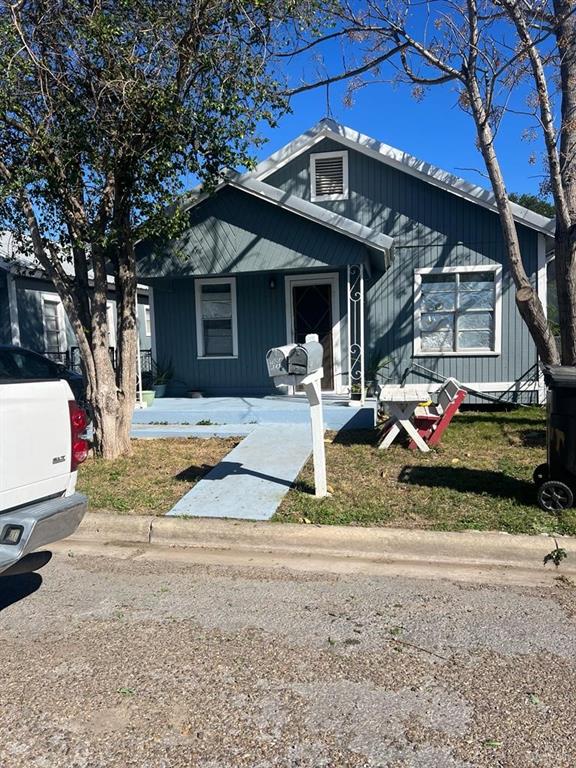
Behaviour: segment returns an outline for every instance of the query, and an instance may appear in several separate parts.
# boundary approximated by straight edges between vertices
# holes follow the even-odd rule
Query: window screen
[[[58,300],[44,299],[43,304],[44,329],[46,353],[49,354],[59,353],[62,351],[61,347],[62,331],[59,304]]]
[[[421,274],[420,350],[425,353],[441,352],[495,351],[495,316],[496,306],[495,273],[491,271],[436,274]]]
[[[203,348],[203,356],[234,356],[234,349],[232,308],[232,287],[230,283],[219,283],[214,285],[206,284],[201,285],[201,313]]]

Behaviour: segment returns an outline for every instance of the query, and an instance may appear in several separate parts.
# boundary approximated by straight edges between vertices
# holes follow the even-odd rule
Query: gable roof
[[[240,177],[263,181],[274,172],[325,138],[330,138],[347,147],[363,153],[387,165],[483,207],[498,212],[493,192],[476,185],[393,147],[378,141],[330,119],[325,118],[299,137],[292,141],[263,161],[252,171]],[[554,236],[554,219],[550,219],[515,203],[511,203],[512,213],[517,222],[552,237]]]
[[[323,225],[362,243],[370,248],[390,255],[393,247],[393,238],[338,214],[332,212],[302,198],[291,194],[248,176],[243,176],[229,182],[231,186],[253,195],[307,219]]]
[[[391,262],[394,240],[390,236],[333,212],[297,196],[293,195],[257,179],[250,173],[244,174],[232,174],[218,185],[216,191],[228,186],[242,191],[308,220],[317,223],[363,244],[371,251],[380,255],[375,261],[375,265],[384,270]],[[188,210],[210,197],[209,193],[204,193],[197,188],[184,206],[184,210]]]

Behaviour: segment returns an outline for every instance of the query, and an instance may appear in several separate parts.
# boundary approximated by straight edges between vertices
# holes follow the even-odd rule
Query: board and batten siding
[[[366,358],[388,356],[392,362],[385,372],[395,382],[414,361],[444,376],[454,376],[464,382],[513,382],[530,370],[537,362],[535,346],[517,310],[498,215],[493,212],[391,167],[355,150],[348,149],[349,196],[347,200],[318,202],[322,207],[352,219],[394,238],[394,259],[387,273],[375,273],[367,279],[366,306]],[[413,357],[414,319],[414,269],[425,267],[483,265],[502,264],[502,348],[499,356]],[[311,149],[301,154],[266,178],[266,182],[297,196],[310,200],[310,153],[342,150],[342,145],[331,139],[323,139]],[[538,264],[538,233],[524,226],[518,225],[522,254],[527,273],[535,280]],[[407,381],[419,379],[412,374]]]
[[[8,286],[8,276],[6,271],[0,269],[0,344],[10,345],[12,342],[12,336]]]
[[[147,240],[137,246],[137,271],[140,279],[145,280],[160,277],[188,277],[285,270],[297,271],[302,270],[336,268],[355,263],[364,263],[369,255],[363,245],[317,223],[310,221],[237,189],[225,187],[188,211],[189,225],[183,235],[173,241]]]
[[[197,347],[194,278],[161,279],[150,282],[154,292],[154,312],[158,358],[173,361],[174,379],[169,389],[169,394],[182,395],[188,390],[199,390],[209,395],[268,394],[276,391],[267,371],[266,353],[271,347],[283,345],[287,342],[286,309],[284,282],[285,272],[266,273],[235,276],[238,325],[238,357],[233,359],[198,359]],[[346,312],[345,295],[345,273],[340,273],[340,314],[343,318]],[[270,277],[275,280],[275,288],[270,288]]]
[[[42,294],[59,297],[51,282],[36,278],[18,277],[15,278],[21,346],[40,353],[45,353],[44,320],[42,309]],[[146,336],[145,327],[144,307],[148,304],[148,297],[140,296],[138,309],[139,332],[141,349],[151,349],[151,336]],[[68,348],[77,346],[75,335],[66,315],[64,313],[66,338]],[[115,306],[113,295],[111,293],[109,301]]]

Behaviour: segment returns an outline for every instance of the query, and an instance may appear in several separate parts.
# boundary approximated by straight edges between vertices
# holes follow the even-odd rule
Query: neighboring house
[[[373,361],[386,356],[390,363],[381,373],[393,382],[419,380],[429,375],[423,368],[445,377],[452,376],[480,391],[498,396],[511,388],[524,390],[515,397],[526,400],[537,398],[537,351],[517,311],[501,231],[492,193],[329,120],[324,120],[247,174],[230,177],[212,196],[198,195],[188,202],[189,227],[177,241],[144,241],[138,248],[138,278],[150,285],[157,354],[173,361],[176,379],[184,386],[216,395],[270,393],[274,388],[266,372],[265,353],[272,346],[303,340],[308,332],[317,332],[325,348],[323,388],[344,394],[373,367]],[[544,304],[546,300],[546,255],[553,242],[553,222],[513,203],[525,267]]]
[[[53,285],[43,272],[29,258],[15,253],[10,235],[0,233],[0,344],[14,344],[34,350],[73,367],[79,367],[79,357],[75,336],[67,317],[61,300]],[[152,334],[147,286],[139,286],[138,302],[140,344],[142,350],[150,350],[152,346]],[[116,346],[116,308],[113,279],[111,277],[108,304],[108,315],[110,346],[113,351]]]

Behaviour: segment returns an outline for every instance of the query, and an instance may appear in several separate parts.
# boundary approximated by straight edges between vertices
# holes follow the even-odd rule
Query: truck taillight
[[[69,406],[71,433],[71,471],[75,471],[79,465],[87,459],[89,447],[88,442],[84,437],[84,434],[87,427],[88,421],[86,413],[75,401],[69,401]]]

